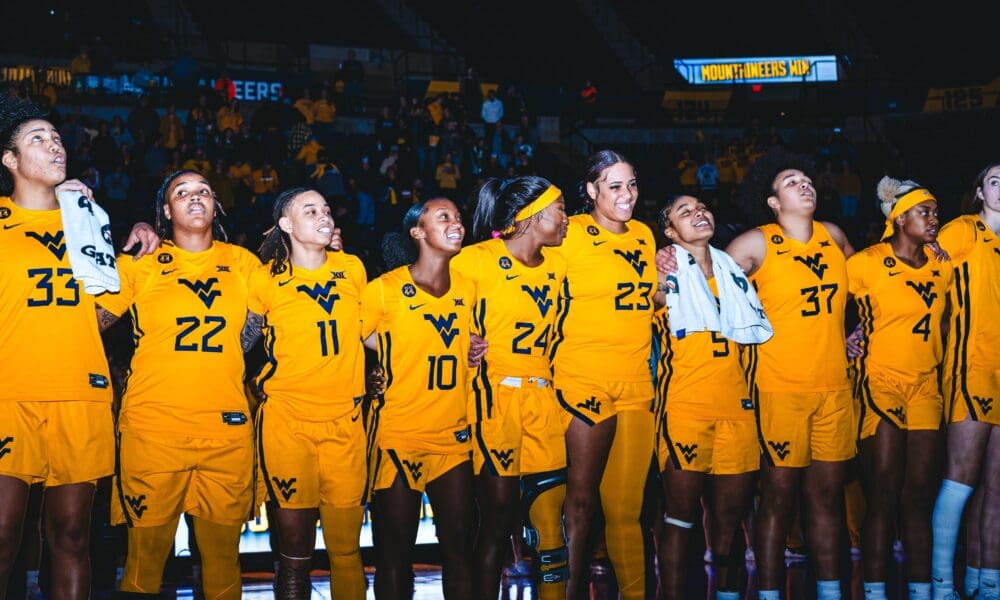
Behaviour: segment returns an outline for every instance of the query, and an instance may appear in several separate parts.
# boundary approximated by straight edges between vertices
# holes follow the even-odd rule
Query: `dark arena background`
[[[884,223],[873,191],[882,175],[916,179],[936,194],[944,222],[968,209],[975,173],[1000,155],[1000,72],[996,10],[992,3],[813,0],[755,3],[607,0],[473,1],[381,0],[355,2],[283,0],[3,0],[0,4],[0,91],[35,100],[57,126],[69,156],[68,176],[84,181],[110,214],[116,240],[123,240],[132,222],[153,222],[153,199],[163,175],[187,167],[206,175],[226,212],[223,222],[231,241],[256,251],[272,218],[266,209],[280,190],[299,185],[315,186],[329,201],[347,251],[361,257],[371,278],[401,263],[383,252],[383,235],[399,233],[402,216],[415,201],[446,195],[470,217],[475,201],[469,195],[485,178],[540,174],[564,190],[569,213],[580,208],[579,183],[587,155],[611,147],[631,159],[642,191],[635,217],[655,226],[657,209],[672,193],[696,193],[727,226],[716,231],[718,247],[746,228],[748,218],[737,201],[743,176],[756,159],[777,145],[812,158],[820,218],[839,224],[856,249],[877,242]],[[124,533],[109,524],[110,481],[99,485],[91,535],[94,598],[110,598],[124,554]],[[240,545],[245,597],[271,597],[274,562],[266,513],[245,526]],[[417,553],[415,598],[442,597],[432,510],[425,497]],[[182,519],[165,573],[164,596],[198,597],[187,527]],[[687,584],[690,598],[714,597],[713,569],[698,522],[689,553]],[[801,536],[788,542],[788,598],[815,598],[815,579]],[[522,540],[513,539],[503,581],[502,598],[534,598]],[[843,544],[844,590],[862,598],[857,528]],[[44,541],[29,524],[8,597],[23,598],[30,557]],[[592,598],[617,598],[615,579],[599,551],[592,566]],[[330,598],[321,535],[316,538],[313,598]],[[121,324],[105,334],[106,347],[129,347],[130,327]],[[902,554],[898,552],[888,587],[906,597]],[[361,544],[370,581],[374,556],[367,514]],[[649,487],[649,528],[659,527],[657,482]],[[752,548],[747,549],[746,597],[757,597]],[[503,103],[502,119],[484,118],[483,100],[492,95]],[[247,357],[247,374],[255,373],[264,359],[260,343]],[[41,494],[34,494],[28,521],[37,523]],[[126,365],[116,351],[112,370],[120,375]],[[47,566],[43,559],[40,582],[44,592]]]

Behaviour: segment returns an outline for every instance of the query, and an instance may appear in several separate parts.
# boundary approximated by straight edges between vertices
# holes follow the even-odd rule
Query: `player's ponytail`
[[[477,204],[473,219],[473,237],[475,241],[481,241],[495,237],[507,238],[523,234],[524,228],[519,229],[515,228],[518,213],[545,193],[552,185],[548,180],[535,176],[521,176],[501,181],[494,178],[488,179],[477,191]]]
[[[384,235],[381,243],[382,255],[387,271],[415,262],[419,254],[418,249],[410,234],[412,228],[418,226],[420,218],[427,212],[427,200],[411,205],[403,217],[401,233],[388,232]]]
[[[889,217],[894,206],[902,195],[914,189],[921,187],[917,182],[910,180],[905,180],[901,181],[885,175],[877,184],[876,193],[880,203],[880,209],[884,216]]]
[[[270,263],[270,271],[272,275],[276,275],[292,268],[290,260],[291,248],[290,236],[279,227],[279,220],[286,215],[287,209],[293,199],[301,194],[312,190],[305,187],[296,187],[282,192],[277,198],[272,212],[273,220],[273,226],[266,233],[259,250],[259,256],[264,264]]]

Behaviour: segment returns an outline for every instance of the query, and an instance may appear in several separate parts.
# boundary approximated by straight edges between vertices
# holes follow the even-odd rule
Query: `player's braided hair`
[[[296,187],[284,191],[277,197],[273,211],[273,226],[266,234],[259,250],[259,256],[266,265],[270,261],[270,271],[272,275],[276,275],[292,268],[289,258],[291,253],[291,242],[289,234],[283,231],[278,224],[279,220],[285,215],[292,200],[304,193],[312,190],[306,187]]]
[[[0,93],[0,155],[8,151],[17,152],[15,142],[22,126],[29,121],[39,119],[46,119],[45,115],[40,108],[30,101]],[[4,166],[0,164],[0,196],[9,196],[13,191],[14,187],[13,178],[9,170]]]
[[[202,175],[198,171],[187,169],[182,169],[169,174],[164,180],[156,194],[155,205],[156,216],[155,221],[156,232],[162,240],[173,239],[173,229],[171,220],[166,217],[164,206],[168,203],[167,194],[170,187],[177,178],[187,174]],[[213,239],[224,241],[228,241],[228,236],[220,221],[219,214],[225,214],[221,206],[216,199],[212,225]],[[213,189],[213,199],[215,194]]]

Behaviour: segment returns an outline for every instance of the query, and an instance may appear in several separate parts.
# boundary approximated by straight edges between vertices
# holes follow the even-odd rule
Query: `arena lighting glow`
[[[833,55],[811,55],[803,56],[729,58],[683,58],[674,60],[674,68],[692,85],[719,85],[742,84],[823,82],[838,82],[838,68],[837,57]]]

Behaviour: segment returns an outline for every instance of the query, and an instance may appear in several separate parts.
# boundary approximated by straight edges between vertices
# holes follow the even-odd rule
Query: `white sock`
[[[973,487],[951,480],[945,479],[942,483],[932,514],[933,547],[932,552],[932,576],[935,599],[943,598],[954,591],[953,572],[954,555],[958,532],[965,504],[973,492]]]
[[[839,580],[817,580],[817,600],[841,600],[841,589]]]
[[[758,595],[758,600],[780,600],[780,590],[759,590]]]
[[[980,568],[979,591],[979,598],[982,600],[1000,600],[1000,569]]]
[[[864,595],[864,600],[887,600],[886,593],[886,585],[884,581],[871,582],[865,581],[863,585]]]
[[[715,600],[739,600],[739,591],[723,591],[717,590],[715,596]]]
[[[964,593],[966,597],[972,597],[979,589],[980,569],[967,564],[964,579]]]
[[[930,582],[911,582],[908,584],[909,600],[931,600],[931,586]]]

